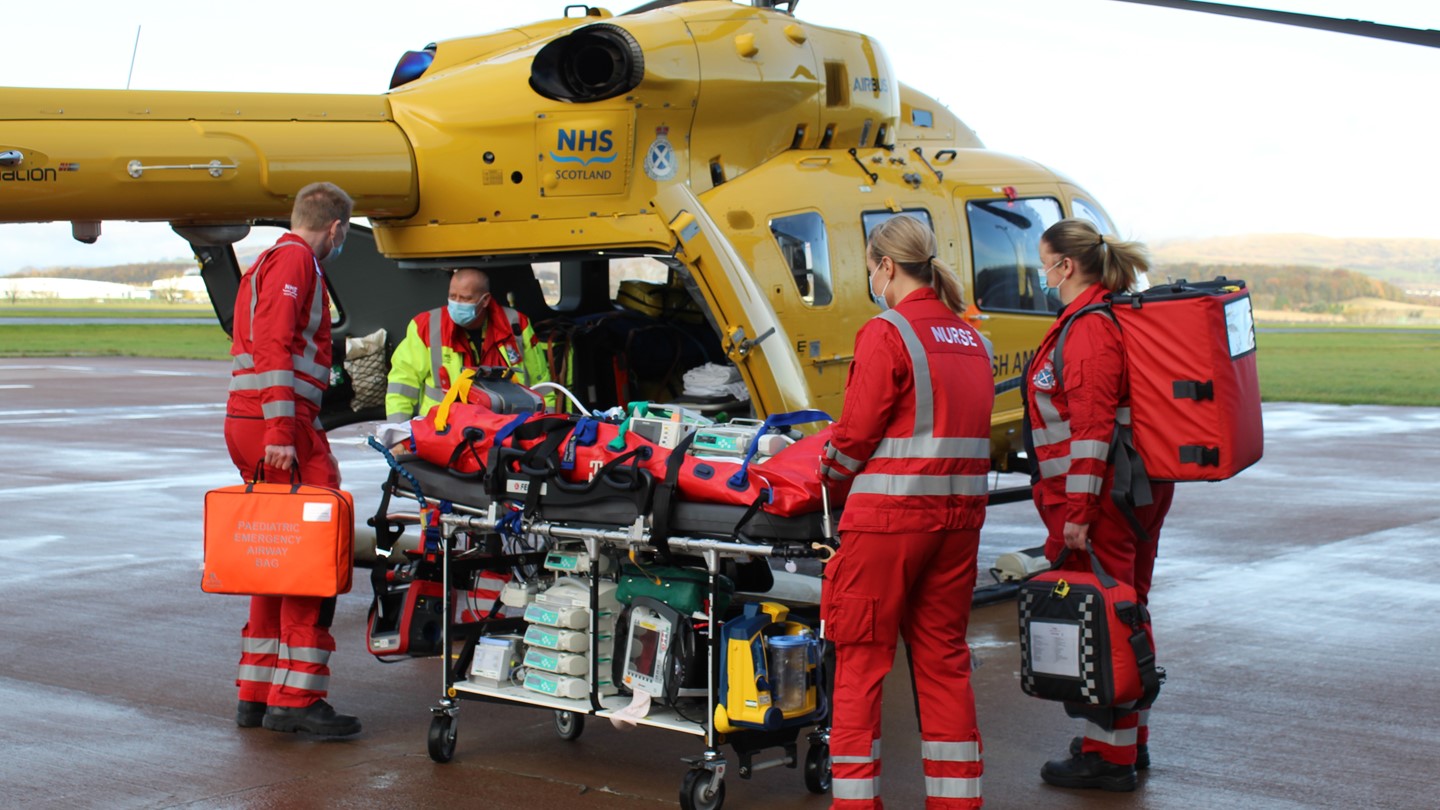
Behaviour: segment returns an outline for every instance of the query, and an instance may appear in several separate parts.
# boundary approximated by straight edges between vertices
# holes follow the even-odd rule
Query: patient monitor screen
[[[636,610],[630,626],[624,682],[634,690],[645,692],[654,696],[662,696],[664,691],[664,672],[668,662],[669,640],[672,628],[669,622],[650,611]]]

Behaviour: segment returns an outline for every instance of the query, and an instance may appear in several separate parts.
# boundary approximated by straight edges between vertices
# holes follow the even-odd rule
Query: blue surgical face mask
[[[1052,288],[1048,283],[1048,273],[1062,263],[1065,257],[1062,256],[1049,266],[1041,269],[1038,275],[1038,287],[1042,293]]]
[[[891,281],[893,281],[893,275],[887,279],[885,284],[877,294],[873,289],[873,272],[867,281],[867,285],[872,296],[877,302],[882,310],[887,310],[891,307],[885,297],[885,294]]]
[[[328,263],[338,258],[341,254],[343,246],[343,240],[340,244],[335,244],[323,260]]]
[[[451,318],[455,323],[461,326],[467,326],[476,319],[478,305],[474,303],[464,303],[451,300],[447,302],[447,308]]]

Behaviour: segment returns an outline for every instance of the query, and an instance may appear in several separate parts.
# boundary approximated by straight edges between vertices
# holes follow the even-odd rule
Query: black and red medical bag
[[[1034,575],[1021,583],[1017,597],[1021,651],[1021,683],[1024,693],[1040,698],[1093,707],[1116,707],[1137,702],[1137,708],[1149,707],[1158,692],[1164,673],[1155,666],[1154,648],[1148,626],[1150,620],[1133,587],[1109,577],[1092,550],[1083,558],[1074,558],[1066,548],[1050,569]]]

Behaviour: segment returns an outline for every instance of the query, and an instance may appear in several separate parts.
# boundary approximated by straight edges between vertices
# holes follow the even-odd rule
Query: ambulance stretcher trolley
[[[439,581],[454,584],[456,571],[486,564],[474,545],[463,551],[461,539],[519,534],[548,549],[545,567],[561,570],[571,601],[556,599],[541,609],[539,600],[526,609],[526,617],[557,622],[555,627],[533,622],[523,634],[494,632],[483,622],[476,626],[441,622],[438,649],[448,654],[454,641],[464,641],[459,655],[442,668],[440,698],[432,708],[427,750],[436,762],[450,762],[457,747],[460,702],[465,699],[528,705],[553,710],[557,735],[568,741],[580,737],[586,717],[621,717],[636,725],[675,731],[704,739],[704,751],[685,760],[689,765],[680,789],[682,808],[720,808],[728,763],[721,747],[734,747],[742,779],[772,767],[800,767],[797,732],[808,727],[803,781],[810,792],[825,793],[830,785],[828,726],[829,679],[818,651],[825,649],[816,620],[808,699],[791,717],[775,709],[765,718],[727,711],[727,697],[747,685],[719,668],[728,650],[749,649],[749,644],[726,637],[762,625],[765,632],[806,632],[804,624],[768,619],[753,605],[727,623],[719,613],[725,600],[722,571],[741,561],[829,557],[829,515],[823,510],[786,518],[733,505],[678,502],[669,505],[670,518],[662,539],[658,538],[649,492],[623,493],[576,493],[586,487],[511,473],[509,465],[494,465],[483,484],[451,475],[438,465],[404,456],[390,459],[394,469],[385,496],[414,497],[428,507],[445,510],[439,517]],[[643,658],[614,634],[614,571],[619,561],[656,560],[656,553],[699,562],[704,576],[703,631],[703,688],[693,689],[689,701],[654,701],[645,712],[628,709],[635,698],[616,688],[613,658]],[[440,587],[440,615],[455,616],[454,587]],[[542,492],[528,501],[531,515],[525,518],[502,493],[523,501],[537,483]],[[521,681],[512,676],[514,662],[539,662]],[[644,674],[636,673],[633,691],[654,691]],[[515,555],[495,555],[495,567],[511,568]],[[760,679],[762,712],[772,672]],[[589,609],[571,610],[577,592]],[[760,752],[778,748],[780,755],[759,760]],[[656,484],[648,475],[641,475],[642,490]],[[395,516],[376,515],[380,520],[408,522]],[[513,632],[514,622],[494,625]],[[631,672],[629,659],[616,671]]]

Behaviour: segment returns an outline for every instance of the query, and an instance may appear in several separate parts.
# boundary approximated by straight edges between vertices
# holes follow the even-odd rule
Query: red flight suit
[[[319,424],[320,401],[328,385],[332,358],[329,300],[321,266],[309,245],[294,233],[285,233],[241,278],[233,319],[232,378],[226,411],[225,436],[230,455],[245,481],[252,479],[268,445],[295,446],[300,481],[333,488],[339,484],[327,439]],[[249,620],[242,631],[242,652],[237,680],[239,699],[283,707],[306,707],[327,696],[329,676],[328,659],[335,646],[330,630],[335,598],[252,596]],[[262,474],[270,482],[289,481],[291,473],[266,465]]]
[[[1108,459],[1117,424],[1129,424],[1129,386],[1125,368],[1124,350],[1118,326],[1102,311],[1075,318],[1065,338],[1061,381],[1055,375],[1057,343],[1067,316],[1101,300],[1109,291],[1095,283],[1066,306],[1049,329],[1033,359],[1027,381],[1027,410],[1040,477],[1033,489],[1033,499],[1047,528],[1046,557],[1053,561],[1064,547],[1063,528],[1066,522],[1089,525],[1090,544],[1109,575],[1134,586],[1142,603],[1147,603],[1160,531],[1173,496],[1174,483],[1151,482],[1153,504],[1136,508],[1136,517],[1150,538],[1141,542],[1109,495],[1115,472]],[[1148,742],[1148,710],[1115,719],[1113,731],[1087,720],[1081,752],[1098,751],[1107,762],[1132,765],[1136,760],[1136,744]],[[1082,555],[1073,555],[1066,566],[1089,567]]]
[[[982,336],[943,305],[932,288],[922,288],[867,323],[858,332],[840,421],[835,426],[821,466],[825,478],[850,487],[840,525],[841,549],[827,566],[821,604],[825,635],[836,643],[837,658],[830,744],[834,808],[880,808],[882,683],[894,660],[898,635],[903,635],[912,662],[919,710],[928,808],[968,808],[981,806],[982,749],[969,677],[972,670],[966,632],[976,575],[976,553],[987,500],[993,384],[990,353]]]

